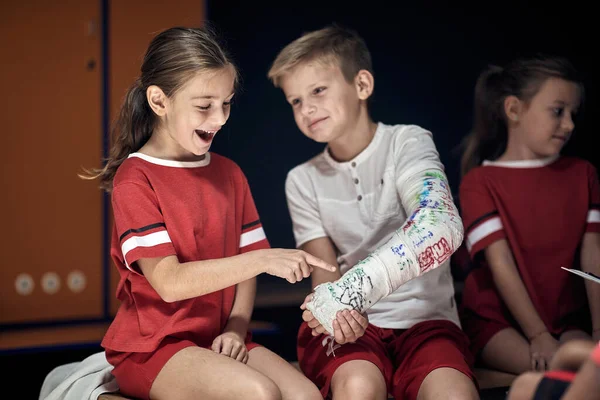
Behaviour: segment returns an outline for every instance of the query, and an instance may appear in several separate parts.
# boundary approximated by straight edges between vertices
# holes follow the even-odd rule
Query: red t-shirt
[[[574,158],[561,157],[530,161],[487,163],[469,172],[461,181],[459,197],[465,230],[465,245],[473,260],[475,267],[466,278],[463,294],[463,307],[484,318],[493,319],[502,303],[494,284],[484,256],[480,252],[497,240],[506,239],[512,251],[520,276],[537,311],[551,333],[560,334],[567,324],[572,323],[571,317],[587,307],[586,292],[583,279],[560,268],[579,268],[579,252],[583,235],[587,232],[600,232],[600,190],[595,168],[588,162]]]
[[[105,348],[125,352],[152,352],[166,335],[193,341],[203,347],[209,347],[216,336],[222,333],[231,311],[235,293],[234,286],[195,298],[170,303],[164,302],[142,274],[136,263],[140,258],[162,257],[176,255],[180,263],[233,256],[245,252],[269,247],[245,175],[233,161],[213,153],[207,153],[204,160],[197,162],[179,162],[163,160],[136,153],[123,162],[116,173],[113,183],[112,201],[114,220],[111,254],[120,274],[117,296],[121,303],[118,312],[101,343]]]

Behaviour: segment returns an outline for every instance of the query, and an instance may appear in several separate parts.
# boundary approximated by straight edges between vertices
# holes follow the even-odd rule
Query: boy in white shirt
[[[374,122],[369,116],[367,103],[374,87],[370,54],[363,40],[354,32],[334,25],[304,35],[288,45],[278,54],[268,74],[274,85],[281,88],[292,107],[296,123],[305,136],[326,145],[324,152],[291,170],[286,181],[286,194],[297,246],[340,268],[334,273],[314,270],[312,274],[313,291],[303,304],[303,322],[298,335],[298,358],[302,370],[320,389],[323,396],[346,399],[387,398],[388,392],[398,399],[477,399],[478,395],[467,338],[461,329],[454,298],[454,289],[449,266],[450,255],[462,244],[463,228],[431,133],[415,125],[388,125]]]

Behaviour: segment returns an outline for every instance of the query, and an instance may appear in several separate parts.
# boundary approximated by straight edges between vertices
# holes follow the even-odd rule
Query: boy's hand
[[[335,341],[340,344],[349,343],[353,343],[364,335],[369,323],[368,319],[366,315],[362,315],[355,310],[344,310],[338,312],[336,315],[336,320],[333,321],[334,333]]]
[[[307,322],[307,324],[312,330],[312,335],[317,336],[323,333],[327,333],[325,329],[309,310],[306,309],[306,304],[311,301],[313,294],[311,293],[306,297],[304,301],[300,307],[304,311],[302,315],[302,319]]]
[[[233,332],[226,332],[214,338],[211,348],[216,353],[224,355],[245,364],[248,360],[248,352],[243,339],[237,334]]]
[[[363,315],[354,310],[345,310],[337,313],[336,318],[333,322],[334,331],[333,335],[337,343],[341,344],[354,342],[364,335],[369,323],[367,315]],[[306,309],[306,304],[311,301],[313,295],[311,292],[305,299],[303,303],[300,307],[304,311],[302,315],[303,319],[312,330],[312,335],[315,336],[325,333],[330,334],[325,329],[309,310]]]
[[[285,279],[291,283],[299,282],[304,278],[309,277],[315,267],[323,269],[332,272],[337,271],[336,267],[302,250],[284,249],[268,249],[257,251],[260,252],[261,260],[264,265],[263,272]]]

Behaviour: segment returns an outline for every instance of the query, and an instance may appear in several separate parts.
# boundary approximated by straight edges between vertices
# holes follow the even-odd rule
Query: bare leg
[[[560,343],[562,344],[568,342],[566,341],[575,340],[585,340],[592,341],[592,337],[588,334],[585,332],[581,330],[568,330],[570,331],[565,331],[560,337]]]
[[[320,392],[316,386],[305,376],[289,363],[271,351],[263,347],[256,347],[249,352],[248,365],[275,382],[281,392],[283,400],[305,400],[322,399]]]
[[[488,366],[492,368],[516,374],[520,374],[531,369],[530,347],[527,340],[513,328],[508,328],[499,332],[492,337],[483,349],[482,356],[483,362]]]
[[[154,400],[231,399],[276,400],[282,400],[282,395],[275,382],[256,370],[240,362],[206,349],[198,347],[187,347],[175,354],[165,365],[156,378],[150,391],[150,397]]]
[[[575,339],[570,339],[560,346],[553,358],[550,364],[550,368],[554,370],[564,370],[577,371],[589,357],[589,356],[595,345],[595,344],[588,335],[588,338],[583,340]],[[561,337],[561,342],[563,342],[563,337]]]
[[[531,372],[526,372],[517,377],[513,382],[508,393],[507,400],[531,400],[540,382],[543,377],[543,373]]]
[[[479,395],[476,386],[470,378],[461,372],[453,368],[436,368],[426,376],[419,389],[417,400],[450,399],[472,400],[479,399]]]
[[[343,400],[362,399],[387,399],[387,388],[383,374],[376,365],[368,361],[360,360],[353,360],[345,363],[336,369],[332,378],[331,385],[334,400],[343,399]]]

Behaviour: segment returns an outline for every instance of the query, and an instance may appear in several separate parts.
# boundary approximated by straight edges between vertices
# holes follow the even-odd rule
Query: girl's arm
[[[548,330],[537,312],[531,300],[524,284],[519,274],[509,246],[505,239],[501,239],[486,247],[485,251],[485,255],[492,273],[494,282],[503,300],[527,337],[530,341]]]
[[[244,282],[262,273],[266,273],[286,279],[291,283],[295,283],[309,276],[312,266],[335,272],[335,267],[312,255],[301,250],[287,249],[265,249],[252,251],[226,258],[179,263],[177,256],[171,256],[156,258],[143,258],[137,261],[141,271],[164,301],[173,302],[196,297]]]
[[[586,232],[583,237],[581,251],[581,269],[600,277],[600,233],[592,232]],[[586,279],[585,284],[592,321],[594,339],[600,338],[600,285],[596,283]]]
[[[236,286],[236,294],[231,313],[226,326],[223,332],[232,332],[238,335],[244,341],[252,315],[254,305],[256,290],[256,278],[252,278],[248,280],[240,283]]]

